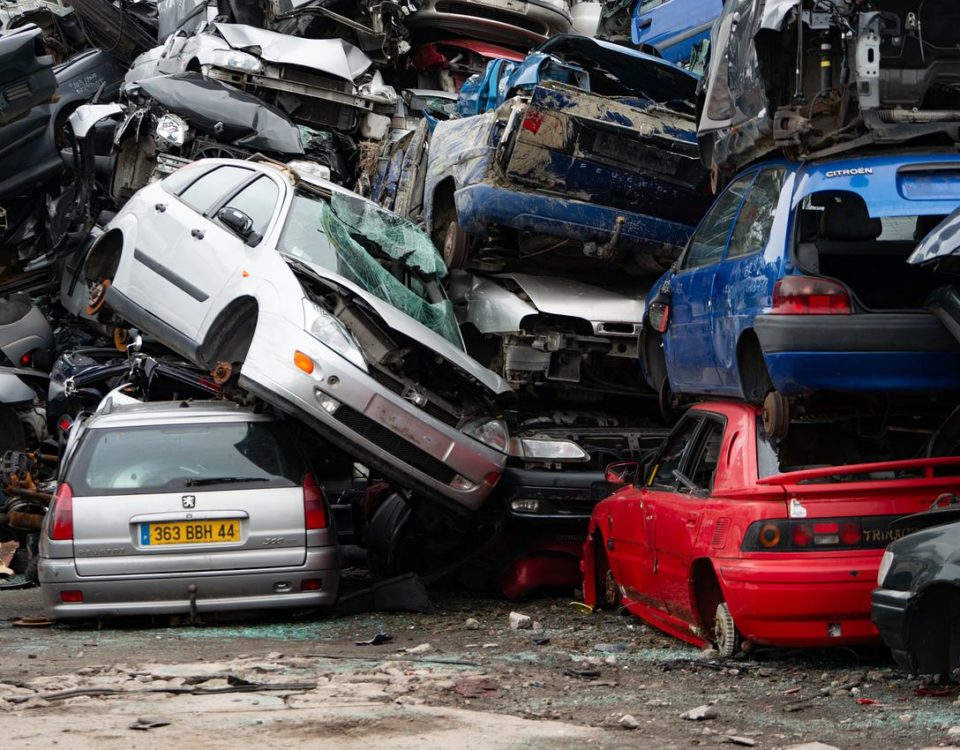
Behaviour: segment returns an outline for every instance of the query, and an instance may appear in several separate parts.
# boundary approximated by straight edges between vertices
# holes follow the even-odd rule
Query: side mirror
[[[237,209],[229,207],[224,207],[217,212],[216,219],[233,232],[245,240],[249,240],[250,237],[255,234],[253,231],[253,220],[245,213]]]
[[[610,484],[619,486],[636,484],[640,479],[642,471],[641,463],[634,461],[626,461],[607,465],[605,472],[605,481]]]

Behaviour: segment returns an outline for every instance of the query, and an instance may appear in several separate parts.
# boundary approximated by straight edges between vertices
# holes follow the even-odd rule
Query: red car
[[[760,408],[742,403],[708,403],[688,409],[651,464],[624,463],[608,466],[607,480],[627,485],[598,504],[593,511],[582,559],[585,601],[593,606],[620,602],[631,612],[669,634],[702,648],[711,643],[726,657],[756,644],[797,647],[881,642],[870,617],[871,597],[885,545],[911,530],[889,527],[892,520],[927,508],[942,493],[960,491],[960,457],[907,459],[903,456],[922,455],[914,433],[868,429],[855,420],[829,423],[795,423],[784,441],[774,441],[764,433]]]

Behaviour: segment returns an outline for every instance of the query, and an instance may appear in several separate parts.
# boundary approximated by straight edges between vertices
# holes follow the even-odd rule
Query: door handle
[[[638,28],[642,30],[649,28],[652,24],[652,18],[648,18],[643,20],[638,24]]]
[[[162,213],[166,211],[166,205],[162,203],[157,203],[154,207],[155,211],[159,213]]]
[[[204,232],[199,229],[191,229],[191,236],[198,240],[202,240],[204,237]]]

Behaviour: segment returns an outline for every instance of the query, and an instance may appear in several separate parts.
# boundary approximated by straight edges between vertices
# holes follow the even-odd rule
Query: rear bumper
[[[618,218],[623,217],[624,223],[616,246],[620,249],[632,251],[649,251],[652,247],[657,249],[659,258],[673,259],[691,234],[693,227],[652,216],[567,198],[498,187],[485,183],[478,183],[456,190],[455,197],[458,222],[465,231],[482,236],[487,235],[489,225],[506,226],[518,231],[549,235],[587,242],[605,243],[611,240]]]
[[[73,558],[59,559],[41,558],[38,565],[42,597],[46,614],[56,620],[100,618],[132,615],[159,615],[186,614],[191,611],[189,586],[196,585],[196,607],[198,612],[214,612],[287,608],[308,608],[333,605],[337,598],[340,575],[338,547],[308,548],[305,563],[294,568],[258,569],[154,575],[87,577],[77,575]],[[83,603],[62,603],[61,592],[80,590],[83,595]],[[308,579],[321,581],[319,590],[301,591],[301,582]]]
[[[880,641],[879,633],[871,620],[871,591],[874,587],[882,549],[877,554],[813,559],[763,560],[757,558],[715,561],[723,592],[738,629],[745,639],[767,645],[787,647],[821,647],[845,644],[876,643]]]
[[[872,619],[884,642],[891,650],[892,655],[900,667],[909,672],[916,672],[918,668],[917,657],[909,650],[909,613],[914,603],[915,595],[909,591],[899,591],[877,588],[872,593]]]
[[[773,385],[786,395],[817,391],[902,393],[926,391],[952,391],[960,389],[960,345],[931,313],[872,313],[849,315],[758,315],[754,326]]]

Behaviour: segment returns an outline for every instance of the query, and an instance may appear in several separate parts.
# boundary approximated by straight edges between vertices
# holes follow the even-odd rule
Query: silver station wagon
[[[170,402],[114,404],[110,395],[95,415],[74,424],[65,450],[59,485],[41,534],[39,575],[46,612],[55,619],[99,618],[126,615],[161,615],[286,607],[306,608],[335,603],[339,580],[339,552],[328,506],[316,476],[311,472],[287,428],[274,418],[225,402]]]

